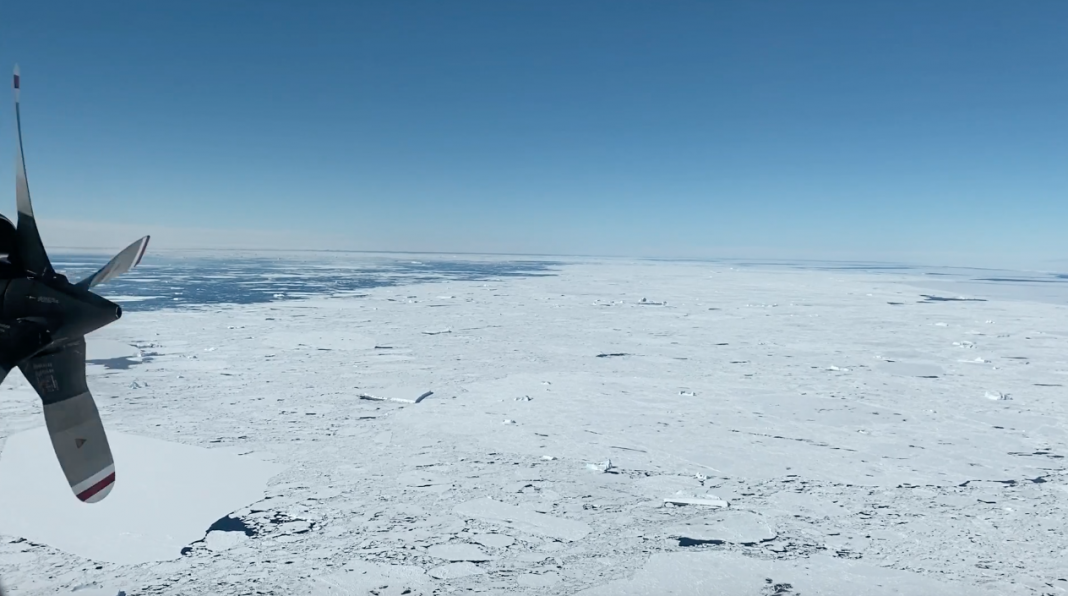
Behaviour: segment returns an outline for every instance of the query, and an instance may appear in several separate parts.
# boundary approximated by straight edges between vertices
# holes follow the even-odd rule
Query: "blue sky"
[[[159,247],[221,244],[228,238],[284,247],[709,257],[732,256],[903,260],[952,264],[1044,263],[1068,257],[1068,7],[1064,1],[618,2],[443,2],[111,1],[6,3],[0,11],[0,62],[22,66],[24,131],[31,188],[46,240],[56,244],[109,243],[119,247],[143,229],[161,235]],[[11,109],[0,112],[4,139],[14,140]],[[13,182],[12,159],[0,159],[0,179]],[[13,216],[13,188],[0,205]]]

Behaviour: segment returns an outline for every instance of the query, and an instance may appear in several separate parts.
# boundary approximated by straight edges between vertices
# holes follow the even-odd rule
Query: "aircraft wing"
[[[86,382],[85,370],[86,344],[83,336],[49,349],[30,358],[19,365],[24,375],[42,399],[46,425],[60,465],[75,495],[82,501],[92,503],[103,499],[113,487],[115,476],[114,461],[99,413]]]

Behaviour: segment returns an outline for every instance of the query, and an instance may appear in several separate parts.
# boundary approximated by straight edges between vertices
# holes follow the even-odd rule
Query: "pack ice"
[[[72,501],[39,424],[39,400],[20,377],[0,388],[0,576],[11,595],[67,593],[401,595],[461,593],[623,595],[977,594],[1036,595],[1068,593],[1068,400],[1068,300],[989,291],[963,273],[933,281],[921,271],[871,273],[820,267],[740,267],[724,264],[560,259],[548,275],[398,285],[245,305],[187,306],[140,312],[132,302],[122,321],[101,331],[89,379],[114,442],[119,472],[114,495],[95,506]]]

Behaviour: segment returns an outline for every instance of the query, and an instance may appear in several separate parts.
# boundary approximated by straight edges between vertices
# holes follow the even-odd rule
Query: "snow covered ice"
[[[0,390],[0,574],[11,596],[63,593],[192,594],[483,594],[1068,594],[1068,401],[1068,301],[1045,292],[1039,302],[966,276],[940,276],[937,289],[920,272],[748,267],[723,264],[570,260],[516,268],[488,258],[456,275],[436,275],[433,260],[345,262],[335,255],[313,269],[305,261],[274,261],[275,286],[238,260],[213,280],[232,288],[254,278],[255,299],[229,300],[210,278],[175,301],[168,292],[167,269],[149,264],[113,290],[127,299],[124,319],[89,337],[89,380],[114,443],[118,482],[110,499],[88,507],[71,499],[41,428],[39,399],[15,371]],[[362,281],[327,284],[345,266]],[[208,276],[186,265],[182,276]]]
[[[88,559],[118,563],[137,563],[178,558],[183,547],[203,537],[203,528],[237,508],[261,497],[267,480],[282,467],[226,452],[120,433],[111,433],[110,438],[117,465],[122,467],[122,480],[105,500],[90,508],[64,494],[67,484],[55,459],[47,432],[43,426],[8,437],[0,458],[0,533],[23,537],[33,542],[51,545]]]

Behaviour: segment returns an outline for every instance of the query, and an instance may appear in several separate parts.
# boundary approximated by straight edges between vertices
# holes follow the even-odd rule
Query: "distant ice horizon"
[[[45,244],[53,250],[111,255],[134,239],[147,234],[152,236],[148,253],[194,251],[328,253],[349,253],[391,255],[451,255],[499,257],[577,258],[728,262],[733,261],[763,261],[853,263],[918,267],[952,267],[1028,271],[1068,271],[1068,255],[1039,255],[992,253],[968,251],[858,249],[852,251],[824,249],[817,246],[694,246],[690,248],[636,248],[632,250],[618,250],[611,247],[592,247],[586,250],[565,245],[558,249],[541,246],[499,245],[474,237],[461,242],[444,238],[391,238],[367,238],[355,233],[351,236],[293,230],[194,228],[141,224],[41,219],[40,228]]]
[[[228,304],[250,304],[327,296],[347,296],[382,287],[400,287],[447,281],[494,281],[513,277],[556,276],[571,266],[621,265],[648,266],[707,266],[710,271],[716,269],[774,272],[825,272],[887,276],[916,289],[917,300],[929,295],[939,299],[1008,300],[1068,304],[1068,273],[1000,268],[933,266],[888,262],[787,259],[689,259],[501,254],[269,249],[163,249],[149,252],[139,268],[110,283],[103,294],[132,311]],[[103,265],[110,256],[107,251],[59,249],[52,254],[56,269],[73,280],[84,278]]]

